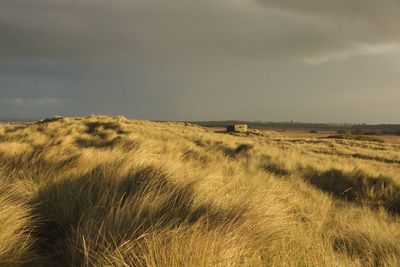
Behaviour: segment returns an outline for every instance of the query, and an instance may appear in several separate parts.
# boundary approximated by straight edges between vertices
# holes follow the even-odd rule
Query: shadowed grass
[[[400,211],[400,186],[394,183],[390,178],[382,176],[374,177],[369,176],[360,171],[347,172],[347,173],[337,169],[333,169],[323,172],[319,172],[313,169],[307,169],[305,172],[305,179],[322,190],[330,193],[336,197],[349,201],[375,208],[384,207],[390,212],[398,214]]]
[[[196,205],[192,185],[174,185],[162,170],[150,166],[141,168],[122,178],[109,177],[103,170],[104,166],[96,168],[84,177],[72,178],[50,184],[39,191],[37,197],[34,201],[37,205],[37,212],[46,223],[42,224],[36,233],[38,239],[43,241],[40,245],[43,253],[55,263],[61,263],[73,266],[80,266],[86,261],[96,261],[97,255],[84,255],[85,250],[89,244],[79,244],[79,242],[90,242],[90,246],[112,246],[116,249],[127,241],[136,246],[135,240],[155,232],[165,233],[180,228],[190,229],[189,226],[195,224],[203,231],[208,231],[217,227],[238,223],[245,212],[245,208],[230,210],[220,210],[209,204]],[[142,265],[141,259],[136,259],[132,264]],[[77,230],[81,236],[82,240],[75,240]],[[96,249],[93,253],[99,253]]]

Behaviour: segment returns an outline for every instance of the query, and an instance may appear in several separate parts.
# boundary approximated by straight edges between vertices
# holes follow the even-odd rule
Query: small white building
[[[236,125],[231,125],[227,126],[227,132],[239,132],[243,133],[247,132],[248,128],[247,124],[234,124]]]

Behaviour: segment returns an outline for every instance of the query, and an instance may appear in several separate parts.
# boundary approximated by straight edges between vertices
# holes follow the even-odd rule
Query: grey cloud
[[[135,58],[150,57],[157,59],[171,55],[184,57],[223,56],[224,54],[240,56],[268,57],[275,56],[308,56],[313,53],[336,51],[342,49],[351,49],[359,43],[376,44],[398,42],[400,37],[400,16],[400,3],[395,0],[341,0],[337,1],[323,0],[254,0],[265,8],[263,13],[253,0],[245,1],[212,0],[196,1],[172,0],[168,1],[153,0],[140,1],[115,0],[111,1],[99,0],[68,1],[60,0],[26,0],[14,1],[9,0],[1,2],[0,17],[0,30],[2,37],[0,44],[0,56],[19,57],[23,56],[42,57],[76,58],[106,56],[110,54],[129,55]]]
[[[0,113],[5,114],[54,114],[74,115],[91,113],[124,114],[135,117],[159,119],[249,119],[344,120],[349,113],[352,119],[362,120],[364,113],[367,119],[394,120],[396,106],[393,100],[400,96],[394,89],[400,81],[397,75],[400,35],[399,1],[389,0],[206,0],[199,1],[176,0],[3,0],[0,4]],[[365,104],[357,110],[348,100],[368,92],[363,101],[380,98],[382,110],[372,115]],[[381,98],[377,88],[386,92]],[[53,99],[64,99],[58,102]]]
[[[171,0],[167,2],[158,0],[135,1],[117,0],[112,1],[98,0],[69,1],[59,0],[21,0],[17,2],[9,0],[1,3],[0,16],[0,29],[2,36],[0,43],[0,57],[32,57],[69,58],[81,59],[90,57],[127,56],[135,60],[184,60],[188,58],[221,57],[251,57],[255,58],[288,57],[308,55],[313,52],[336,50],[350,44],[353,40],[369,42],[376,37],[378,31],[371,29],[377,25],[357,26],[345,24],[338,27],[336,17],[331,21],[303,16],[302,12],[322,13],[324,5],[318,4],[323,1],[304,0],[300,1],[264,1],[264,5],[269,8],[262,10],[252,1],[225,0],[215,1],[208,0],[196,1]],[[339,5],[332,10],[341,15],[351,12]],[[291,13],[276,12],[276,8],[291,11]],[[364,36],[371,31],[375,32],[369,39]],[[331,1],[324,1],[329,8]],[[396,32],[398,27],[391,26]],[[387,35],[386,40],[393,41]]]

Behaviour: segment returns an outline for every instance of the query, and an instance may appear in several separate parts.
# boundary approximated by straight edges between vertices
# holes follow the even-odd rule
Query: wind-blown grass
[[[400,147],[391,144],[362,141],[331,139],[293,139],[266,132],[246,135],[230,135],[212,132],[204,128],[184,123],[159,123],[144,121],[131,121],[121,117],[92,116],[84,118],[60,118],[44,120],[34,124],[12,125],[0,125],[0,266],[398,266],[400,262],[400,177]]]

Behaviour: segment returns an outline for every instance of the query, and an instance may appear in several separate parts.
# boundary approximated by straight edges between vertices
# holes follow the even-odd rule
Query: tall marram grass
[[[157,123],[145,121],[131,121],[121,117],[92,116],[83,118],[54,118],[31,124],[0,125],[0,266],[273,266],[400,266],[400,146],[356,140],[286,138],[274,133],[254,131],[247,135],[226,135],[188,124],[178,123]]]
[[[3,181],[0,181],[0,260],[1,266],[16,266],[21,265],[35,261],[35,254],[32,250],[36,240],[32,237],[32,232],[35,226],[35,222],[32,213],[32,209],[29,205],[26,200],[19,195],[18,188],[6,185]]]

